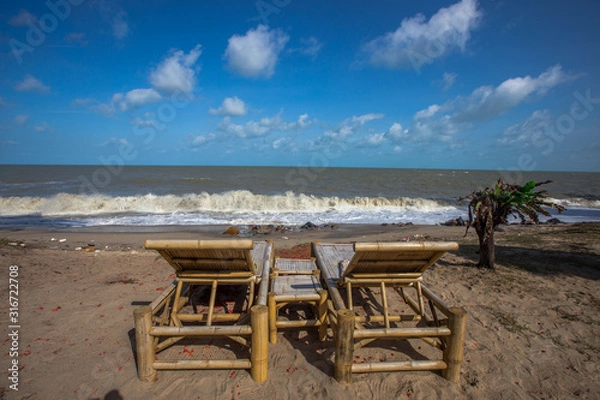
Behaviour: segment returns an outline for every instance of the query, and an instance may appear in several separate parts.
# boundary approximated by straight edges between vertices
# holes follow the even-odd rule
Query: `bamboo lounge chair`
[[[254,242],[250,240],[147,240],[144,248],[155,250],[175,269],[176,281],[148,306],[140,307],[134,311],[138,374],[139,380],[150,382],[156,380],[156,370],[221,369],[250,369],[252,378],[258,382],[266,381],[268,372],[268,309],[266,305],[270,267],[273,261],[273,247],[271,242]],[[157,359],[156,354],[183,339],[204,338],[209,337],[225,337],[250,348],[250,359],[196,359]],[[242,285],[245,297],[239,306],[224,312],[216,312],[215,307],[217,288],[222,285]],[[198,288],[211,288],[207,309],[197,313],[197,307],[184,307]],[[258,294],[255,289],[258,284]]]
[[[450,307],[421,283],[423,272],[448,251],[458,249],[458,243],[434,242],[401,242],[397,243],[312,244],[312,251],[330,293],[329,321],[333,331],[336,346],[334,375],[339,382],[348,383],[352,381],[352,373],[418,370],[442,370],[442,376],[453,382],[458,382],[463,355],[466,324],[466,311],[462,308]],[[442,359],[420,359],[356,363],[354,352],[377,339],[394,340],[420,339],[442,351]],[[409,314],[391,315],[388,303],[387,288],[393,286],[410,309]],[[357,299],[353,299],[353,287],[379,288],[381,303],[377,303],[374,291],[362,292],[372,300],[362,308],[356,307]],[[374,303],[378,311],[367,306]],[[427,301],[429,310],[424,306]]]

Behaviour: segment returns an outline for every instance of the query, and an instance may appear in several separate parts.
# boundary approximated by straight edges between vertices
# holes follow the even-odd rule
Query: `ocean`
[[[205,167],[121,166],[117,165],[95,166],[48,166],[0,165],[0,228],[16,228],[33,227],[60,228],[102,226],[135,226],[244,225],[267,224],[300,225],[310,221],[315,224],[361,224],[406,223],[433,225],[460,217],[467,219],[467,204],[459,204],[457,199],[476,190],[491,186],[501,177],[507,182],[523,184],[530,180],[554,182],[544,186],[550,197],[568,208],[558,218],[563,222],[600,221],[600,173],[491,171],[292,167]]]

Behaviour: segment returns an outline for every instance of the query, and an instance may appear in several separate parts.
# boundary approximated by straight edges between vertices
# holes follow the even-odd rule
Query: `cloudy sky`
[[[192,1],[43,0],[11,2],[0,9],[0,70],[0,163],[9,164],[246,165],[285,166],[345,166],[364,167],[600,171],[600,2],[591,0],[563,1],[386,1],[238,0]]]

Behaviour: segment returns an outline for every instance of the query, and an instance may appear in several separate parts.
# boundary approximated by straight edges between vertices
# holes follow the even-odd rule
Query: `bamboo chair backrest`
[[[417,278],[428,268],[449,250],[457,250],[459,246],[457,242],[400,242],[396,243],[358,243],[354,244],[354,249],[355,253],[341,277],[342,279],[347,276],[352,275],[357,277],[363,274],[370,274],[392,275],[405,274]]]
[[[252,258],[251,252],[254,244],[252,240],[146,240],[145,249],[157,250],[163,257],[175,270],[177,274],[194,272],[211,273],[236,272],[247,272],[251,274],[256,274],[257,270]]]

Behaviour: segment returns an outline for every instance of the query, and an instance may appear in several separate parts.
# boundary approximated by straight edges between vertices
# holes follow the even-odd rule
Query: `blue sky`
[[[448,1],[335,1],[327,2],[290,0],[228,1],[169,1],[54,0],[12,2],[0,10],[0,67],[0,164],[234,165],[489,169],[600,171],[600,1]]]

